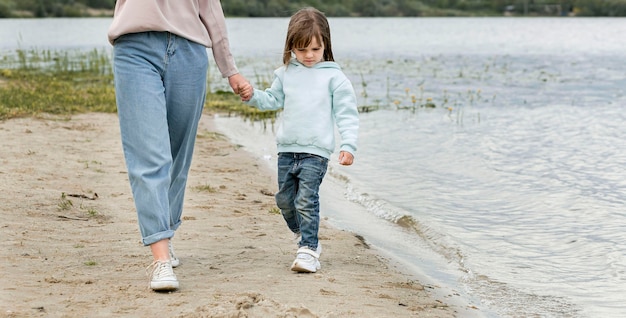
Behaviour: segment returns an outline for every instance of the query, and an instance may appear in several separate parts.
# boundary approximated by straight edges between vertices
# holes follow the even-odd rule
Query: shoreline
[[[429,288],[432,294],[455,308],[462,308],[460,317],[469,318],[487,317],[495,315],[484,308],[478,310],[477,301],[468,294],[459,290],[460,286],[456,282],[462,273],[450,266],[449,262],[429,249],[424,243],[405,233],[395,223],[387,222],[368,211],[361,205],[346,198],[347,177],[340,170],[351,168],[340,166],[337,162],[337,154],[333,153],[327,174],[320,188],[320,206],[322,220],[332,227],[358,236],[383,259],[386,264],[411,280],[415,280]],[[276,174],[276,148],[274,138],[271,133],[266,133],[265,129],[270,130],[274,128],[257,122],[251,123],[236,116],[226,117],[215,115],[214,121],[217,130],[230,138],[259,161],[265,163],[272,173]]]
[[[5,283],[0,294],[0,317],[81,316],[119,316],[148,317],[156,315],[186,317],[225,317],[242,314],[251,317],[293,316],[304,317],[457,317],[461,311],[478,312],[475,308],[459,307],[436,293],[439,287],[426,286],[402,273],[378,252],[353,233],[337,229],[322,220],[320,236],[325,248],[320,272],[306,275],[293,273],[288,269],[297,249],[279,214],[271,213],[274,206],[275,176],[263,162],[217,132],[211,115],[205,113],[201,119],[193,162],[189,177],[182,224],[173,241],[178,256],[183,264],[175,270],[182,287],[179,291],[167,294],[151,292],[144,271],[151,259],[149,251],[141,243],[122,153],[116,114],[89,113],[74,116],[70,119],[59,117],[11,119],[0,123],[0,137],[3,141],[3,155],[0,176],[3,180],[2,211],[5,216],[0,224],[6,244],[0,255],[5,260],[0,267]]]

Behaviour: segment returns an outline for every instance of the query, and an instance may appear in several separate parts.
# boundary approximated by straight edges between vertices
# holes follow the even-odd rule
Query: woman
[[[224,14],[219,0],[162,0],[140,1],[117,0],[113,21],[108,31],[108,37],[114,48],[114,78],[123,149],[136,208],[143,244],[150,247],[154,260],[148,268],[151,289],[158,291],[176,290],[180,286],[172,268],[179,265],[179,261],[174,255],[170,241],[180,224],[186,183],[192,157],[198,124],[205,100],[208,62],[207,48],[212,48],[213,55],[222,76],[227,78],[235,93],[248,82],[238,72],[229,47]]]

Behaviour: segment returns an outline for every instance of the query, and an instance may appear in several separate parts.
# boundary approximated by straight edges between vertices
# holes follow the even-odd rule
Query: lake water
[[[445,289],[465,301],[479,308],[477,315],[497,317],[626,317],[626,84],[626,18],[336,18],[331,20],[334,55],[352,81],[362,104],[380,108],[361,115],[360,146],[354,166],[344,168],[332,163],[322,188],[322,214],[335,226],[361,234],[402,269]],[[17,47],[67,49],[109,48],[105,35],[110,19],[0,20],[0,51],[9,52]],[[287,19],[228,19],[232,48],[242,73],[260,87],[280,63]],[[236,142],[274,166],[275,148],[271,131],[235,118],[217,118],[218,127]],[[211,89],[228,89],[213,67]],[[418,107],[433,103],[435,108]]]

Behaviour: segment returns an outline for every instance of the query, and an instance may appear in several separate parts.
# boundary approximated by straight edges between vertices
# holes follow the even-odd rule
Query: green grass
[[[30,49],[30,50],[17,49],[12,52],[7,52],[0,56],[0,120],[22,117],[36,117],[48,114],[63,116],[92,112],[114,113],[117,111],[115,97],[111,55],[105,50],[62,50],[58,51]],[[266,126],[274,126],[278,111],[260,111],[241,102],[239,97],[230,91],[217,91],[207,93],[204,111],[218,113],[228,116],[236,116],[252,121],[262,121]],[[269,86],[269,79],[255,73],[256,83],[263,86]],[[359,106],[359,112],[371,112],[379,109],[380,105]],[[367,83],[362,79],[363,94],[367,101],[366,91]],[[208,74],[208,81],[215,80]],[[411,105],[415,108],[415,99]]]
[[[70,210],[73,206],[73,202],[67,198],[66,194],[63,192],[57,206],[59,211],[63,211]]]
[[[218,189],[210,185],[206,184],[207,185],[201,185],[193,187],[198,191],[201,192],[205,192],[214,193],[218,191]]]
[[[281,214],[281,212],[279,208],[277,207],[273,207],[267,212],[271,214],[275,214],[277,215]]]
[[[112,70],[112,62],[109,54],[103,50],[82,51],[78,50],[54,51],[24,50],[18,49],[13,52],[6,53],[0,57],[0,120],[22,117],[40,116],[46,114],[70,116],[74,114],[94,112],[116,113],[115,93]],[[239,116],[252,120],[275,120],[277,112],[260,110],[244,105],[236,94],[218,91],[207,93],[205,110]]]

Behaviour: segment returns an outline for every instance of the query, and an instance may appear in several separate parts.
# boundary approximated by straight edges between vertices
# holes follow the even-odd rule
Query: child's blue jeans
[[[167,32],[144,32],[124,35],[114,42],[114,76],[116,96],[122,143],[131,187],[137,212],[139,225],[144,244],[148,245],[173,236],[181,221],[184,193],[192,157],[198,124],[205,100],[208,60],[206,47]]]
[[[277,205],[280,209],[283,216],[290,230],[295,233],[301,233],[302,237],[299,246],[307,246],[313,250],[316,250],[318,245],[318,235],[320,219],[319,214],[319,188],[327,170],[328,159],[316,155],[304,153],[279,153],[278,158],[278,179],[279,191],[275,196]]]

